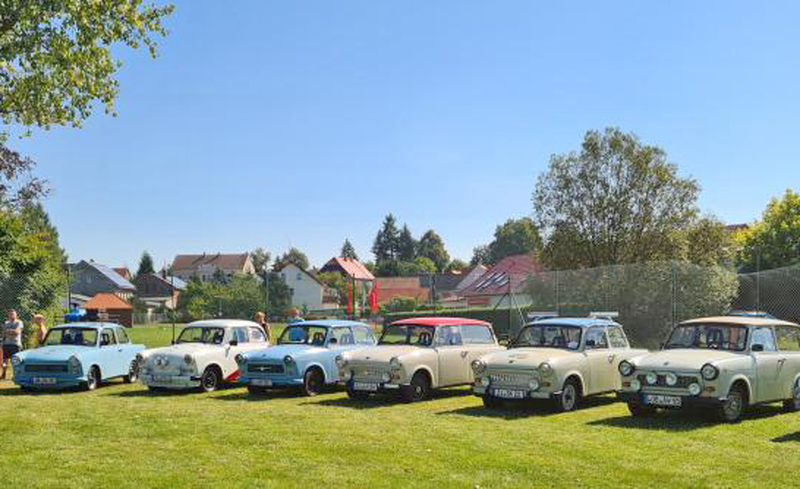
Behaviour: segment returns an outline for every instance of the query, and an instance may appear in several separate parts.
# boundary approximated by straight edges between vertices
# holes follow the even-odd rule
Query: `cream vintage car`
[[[235,356],[252,350],[263,349],[269,345],[263,330],[257,323],[243,320],[199,320],[198,321],[188,324],[171,346],[147,350],[138,354],[137,361],[139,368],[139,381],[152,390],[160,390],[164,389],[177,390],[200,388],[207,392],[214,391],[226,382],[238,381],[239,371]]]
[[[631,359],[620,364],[619,369],[622,379],[622,388],[618,396],[627,403],[632,416],[649,415],[659,408],[712,408],[723,422],[738,422],[749,405],[783,401],[786,408],[794,408],[793,396],[800,378],[800,328],[797,324],[768,317],[762,314],[739,314],[737,315],[701,318],[684,322],[674,327],[661,351]]]
[[[431,318],[414,318],[395,322],[385,327],[377,346],[344,353],[337,360],[342,377],[346,384],[348,396],[361,399],[375,393],[398,393],[403,401],[408,402],[423,400],[428,397],[431,389],[472,384],[474,380],[470,365],[473,360],[486,354],[504,349],[498,343],[491,324],[473,319],[435,317]]]
[[[593,313],[589,318],[545,317],[535,319],[524,327],[506,351],[494,353],[474,361],[472,367],[475,374],[474,394],[483,399],[484,405],[489,408],[499,407],[505,400],[551,400],[558,411],[570,411],[575,409],[583,397],[613,392],[620,388],[620,380],[617,368],[622,360],[645,353],[647,350],[635,350],[630,347],[622,326],[614,321],[615,313]]]

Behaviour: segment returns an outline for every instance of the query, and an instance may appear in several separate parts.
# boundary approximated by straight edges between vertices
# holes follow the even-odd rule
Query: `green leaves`
[[[782,267],[800,263],[800,195],[788,188],[783,197],[772,199],[768,205],[761,220],[753,224],[748,228],[737,233],[735,239],[740,247],[737,256],[737,262],[743,272],[752,272],[760,269],[764,270]]]

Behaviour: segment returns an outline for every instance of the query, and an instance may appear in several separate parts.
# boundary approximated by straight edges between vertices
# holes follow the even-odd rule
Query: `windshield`
[[[42,345],[42,346],[65,345],[88,346],[96,346],[97,342],[97,330],[86,328],[57,328],[49,331]]]
[[[689,325],[680,325],[674,328],[664,349],[677,348],[708,349],[742,351],[746,348],[747,340],[747,327],[721,324],[693,324]]]
[[[391,325],[385,328],[378,343],[380,345],[401,345],[432,346],[435,328],[431,326],[405,325]]]
[[[513,346],[516,347],[544,347],[574,350],[578,350],[581,339],[581,327],[558,325],[551,325],[530,325],[525,327],[520,333]]]
[[[303,326],[299,323],[288,327],[282,332],[277,344],[299,344],[320,346],[324,346],[327,333],[327,328],[318,326]]]
[[[186,327],[181,333],[177,340],[177,343],[194,343],[215,344],[217,345],[222,344],[224,337],[225,330],[223,328],[215,327]]]

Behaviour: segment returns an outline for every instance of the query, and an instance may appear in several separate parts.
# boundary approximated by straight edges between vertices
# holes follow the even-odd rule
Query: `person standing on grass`
[[[35,314],[33,318],[34,323],[37,328],[37,346],[42,346],[46,337],[48,330],[44,323],[44,316],[41,314]]]
[[[266,318],[266,314],[260,311],[255,314],[255,322],[261,326],[266,336],[268,342],[272,344],[272,334],[271,327]]]
[[[0,376],[0,380],[6,379],[7,369],[9,363],[10,365],[13,355],[22,350],[22,339],[23,325],[22,321],[17,318],[17,311],[12,309],[8,312],[7,321],[3,326],[2,333],[3,340],[2,345],[2,356],[0,359],[0,363],[2,363],[2,376]]]

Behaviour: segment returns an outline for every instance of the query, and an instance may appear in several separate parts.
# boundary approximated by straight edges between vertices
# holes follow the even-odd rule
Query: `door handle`
[[[612,354],[608,356],[608,362],[611,363],[613,362],[616,356],[617,355]]]
[[[461,353],[461,357],[464,358],[467,356],[468,352],[466,351],[462,351]]]

